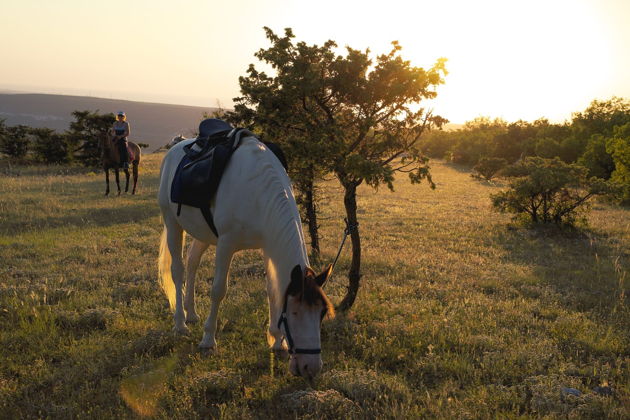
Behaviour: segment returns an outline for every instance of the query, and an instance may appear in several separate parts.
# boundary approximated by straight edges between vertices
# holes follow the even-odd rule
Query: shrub
[[[29,129],[27,126],[21,125],[5,127],[4,120],[0,120],[0,152],[5,154],[11,158],[20,159],[26,156],[28,149],[29,141],[28,137]]]
[[[494,158],[481,158],[477,164],[473,169],[477,173],[472,175],[475,177],[479,177],[489,181],[498,174],[501,170],[507,166],[507,161],[502,158]]]
[[[529,218],[532,223],[549,223],[573,225],[579,217],[587,211],[590,198],[595,196],[612,193],[613,189],[610,183],[600,179],[587,177],[588,170],[576,164],[567,164],[558,159],[547,159],[536,157],[528,157],[518,164],[506,168],[504,175],[513,178],[507,191],[491,195],[493,205],[498,211],[512,213]]]
[[[54,130],[47,128],[36,128],[31,130],[31,134],[33,135],[34,151],[36,157],[38,161],[51,164],[64,164],[70,162],[72,158],[71,152],[71,148],[65,135],[56,133]]]
[[[622,193],[622,202],[627,204],[630,203],[630,123],[615,128],[613,138],[609,139],[606,145],[606,150],[612,157],[614,164],[614,169],[611,180],[621,185]]]
[[[607,138],[597,133],[590,138],[583,155],[578,159],[578,163],[589,170],[589,176],[595,176],[604,179],[609,179],[612,173],[615,169],[615,164],[611,155],[606,149]]]

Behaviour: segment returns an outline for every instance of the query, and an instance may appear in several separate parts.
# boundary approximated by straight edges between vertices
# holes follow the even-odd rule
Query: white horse
[[[226,294],[229,268],[234,252],[245,249],[262,249],[266,268],[270,323],[268,331],[269,346],[277,353],[290,356],[289,371],[311,381],[322,368],[320,336],[321,321],[325,316],[334,317],[334,311],[322,287],[332,272],[332,266],[317,276],[310,267],[299,214],[287,173],[275,155],[254,136],[243,138],[228,164],[214,199],[208,196],[218,237],[214,235],[199,209],[182,204],[179,217],[177,213],[178,205],[170,201],[170,190],[177,166],[184,154],[183,148],[194,140],[185,140],[176,144],[168,151],[162,163],[158,199],[165,227],[162,236],[159,259],[159,272],[163,287],[174,310],[175,332],[188,333],[186,324],[198,321],[194,300],[194,278],[202,255],[211,243],[216,245],[215,270],[211,293],[211,310],[204,326],[204,333],[199,347],[212,350],[216,348],[215,336],[219,306]],[[184,280],[183,247],[184,231],[192,236],[193,240],[187,252],[185,294],[183,290]]]

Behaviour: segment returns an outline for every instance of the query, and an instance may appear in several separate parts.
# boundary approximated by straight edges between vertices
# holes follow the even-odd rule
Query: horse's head
[[[279,326],[284,334],[289,350],[290,356],[289,369],[291,373],[297,376],[301,376],[310,381],[319,373],[322,367],[320,334],[322,321],[326,317],[330,318],[334,317],[334,309],[322,288],[332,272],[332,266],[330,266],[320,274],[316,275],[313,270],[307,267],[304,273],[299,265],[291,271],[291,281],[286,294],[282,315],[279,321]]]
[[[186,139],[180,133],[179,135],[175,137],[168,143],[167,148],[171,148],[172,147],[178,143]]]

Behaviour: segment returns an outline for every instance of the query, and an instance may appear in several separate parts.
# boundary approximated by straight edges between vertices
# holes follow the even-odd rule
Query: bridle
[[[284,330],[285,338],[287,342],[288,346],[288,351],[290,355],[297,354],[313,354],[311,355],[321,354],[321,348],[312,349],[308,349],[296,348],[295,346],[290,332],[287,315],[286,316],[288,297],[288,292],[285,296],[282,312],[278,321],[278,328],[281,329],[284,325]]]
[[[321,354],[321,348],[309,349],[296,348],[293,341],[289,328],[287,314],[286,316],[288,297],[288,290],[285,296],[282,311],[277,325],[280,330],[284,325],[284,331],[286,342],[287,340],[289,354]],[[344,246],[347,236],[358,229],[358,222],[351,224],[347,219],[344,219],[346,226],[344,230],[344,235],[335,258],[332,264],[331,271],[336,264]],[[325,314],[322,314],[322,319]]]

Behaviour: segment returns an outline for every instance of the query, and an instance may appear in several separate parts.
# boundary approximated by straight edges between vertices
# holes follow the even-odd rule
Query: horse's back
[[[239,249],[260,247],[263,225],[260,218],[261,204],[266,193],[269,174],[273,174],[273,178],[283,191],[290,190],[290,183],[285,171],[280,162],[266,146],[253,137],[241,139],[241,143],[232,156],[226,167],[214,198],[208,197],[215,225],[220,235],[239,235]],[[210,229],[199,208],[182,205],[177,217],[178,204],[171,202],[170,197],[171,186],[179,163],[185,154],[184,147],[195,140],[185,140],[175,145],[167,152],[162,164],[159,197],[159,202],[163,213],[170,213],[184,230],[199,241],[215,244],[217,239]]]

